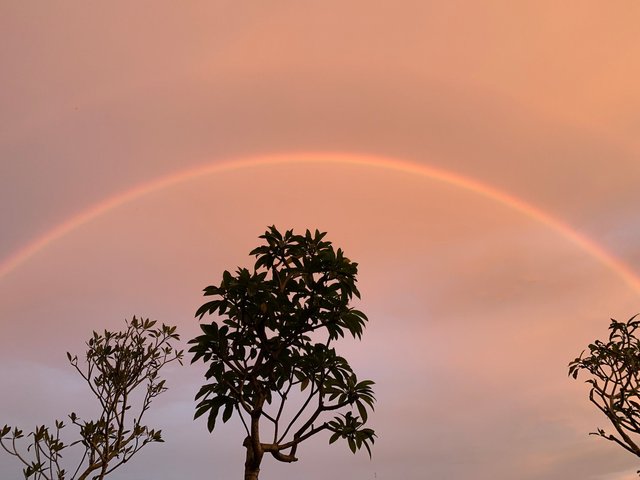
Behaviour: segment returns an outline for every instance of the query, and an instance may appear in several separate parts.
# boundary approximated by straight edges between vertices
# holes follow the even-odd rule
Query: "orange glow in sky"
[[[149,2],[94,4],[65,1],[34,5],[11,0],[0,4],[2,84],[0,91],[0,381],[0,422],[28,427],[91,408],[83,387],[66,363],[65,351],[80,353],[91,330],[119,327],[134,314],[177,325],[185,341],[199,332],[194,314],[205,286],[218,282],[223,270],[253,264],[248,255],[268,225],[299,231],[318,228],[359,265],[360,307],[371,319],[361,342],[339,344],[358,372],[376,381],[378,404],[371,421],[378,434],[371,461],[321,437],[300,452],[300,461],[292,465],[265,462],[260,480],[292,478],[535,480],[624,480],[635,478],[640,462],[613,444],[587,434],[608,424],[589,403],[586,385],[567,378],[567,364],[595,339],[606,337],[609,318],[624,320],[639,312],[640,293],[640,134],[640,3],[526,1],[270,2]],[[196,366],[168,371],[168,390],[148,422],[163,429],[166,444],[150,446],[113,480],[196,478],[220,480],[240,476],[243,459],[241,429],[232,421],[210,436],[202,422],[193,421],[194,396],[204,377]],[[0,478],[16,478],[20,465],[0,455]]]

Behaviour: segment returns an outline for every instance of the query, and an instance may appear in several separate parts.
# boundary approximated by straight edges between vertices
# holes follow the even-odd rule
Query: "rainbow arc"
[[[549,213],[513,195],[471,178],[446,170],[401,160],[377,156],[346,153],[301,153],[263,155],[213,163],[184,170],[142,184],[122,193],[117,194],[83,210],[32,241],[0,262],[0,280],[43,250],[50,244],[60,239],[82,225],[112,210],[146,195],[196,178],[233,171],[286,164],[300,164],[351,165],[406,173],[445,183],[477,194],[497,202],[530,218],[552,229],[597,260],[624,280],[629,287],[640,294],[640,279],[632,269],[596,242]]]

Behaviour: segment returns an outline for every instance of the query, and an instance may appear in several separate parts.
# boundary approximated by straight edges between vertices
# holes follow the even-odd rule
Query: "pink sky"
[[[627,480],[640,468],[640,461],[587,432],[607,425],[588,402],[586,385],[567,379],[567,365],[591,340],[604,337],[610,316],[623,321],[639,311],[640,294],[623,275],[624,268],[639,275],[640,130],[640,7],[637,2],[447,2],[169,2],[114,2],[100,6],[67,2],[39,4],[15,1],[0,4],[2,85],[0,92],[0,266],[71,220],[72,226],[0,277],[0,384],[0,422],[32,427],[89,407],[85,390],[66,363],[64,351],[80,352],[92,329],[119,328],[134,313],[178,325],[185,341],[199,331],[193,313],[202,302],[201,288],[218,281],[223,270],[252,264],[248,254],[267,225],[327,230],[330,239],[360,265],[361,307],[371,319],[362,341],[341,346],[360,374],[377,381],[378,406],[371,420],[379,435],[371,460],[320,438],[300,453],[300,463],[286,466],[266,459],[260,479],[294,478],[535,480]],[[242,467],[241,431],[233,421],[209,436],[203,422],[193,422],[193,396],[204,379],[196,366],[168,371],[169,391],[157,400],[150,422],[165,431],[166,444],[150,446],[113,479],[238,478]],[[262,159],[308,151],[321,161],[262,165],[213,172],[153,190],[75,224],[79,214],[127,192],[183,172],[251,158]],[[537,217],[461,184],[417,174],[422,166],[475,182],[543,213]],[[411,165],[414,170],[348,163],[355,156]],[[6,455],[0,456],[0,478],[15,478],[21,467]],[[612,267],[596,248],[622,263]],[[543,218],[552,218],[572,229],[564,231]]]

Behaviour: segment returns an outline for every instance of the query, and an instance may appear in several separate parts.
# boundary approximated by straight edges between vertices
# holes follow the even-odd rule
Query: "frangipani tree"
[[[265,243],[249,253],[258,258],[252,271],[240,267],[234,275],[225,270],[220,285],[207,287],[203,293],[214,298],[197,309],[196,316],[201,319],[206,314],[218,314],[218,320],[200,326],[203,334],[191,340],[192,362],[202,361],[209,365],[205,376],[208,381],[198,392],[195,418],[207,415],[209,431],[213,431],[219,415],[225,423],[234,413],[240,417],[246,434],[243,445],[246,449],[244,480],[257,480],[265,452],[281,462],[296,462],[299,445],[322,431],[329,432],[329,444],[343,438],[354,453],[364,445],[370,456],[375,432],[364,426],[375,401],[371,381],[358,379],[346,359],[337,354],[333,342],[346,335],[360,339],[367,321],[365,314],[349,305],[353,296],[360,297],[356,284],[357,265],[324,239],[326,233],[306,231],[305,235],[295,235],[291,230],[282,235],[273,225],[262,237]]]

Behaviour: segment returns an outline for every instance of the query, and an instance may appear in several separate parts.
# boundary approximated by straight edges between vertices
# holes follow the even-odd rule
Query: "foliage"
[[[589,352],[585,357],[585,351],[569,365],[569,375],[575,379],[582,369],[592,376],[585,382],[591,385],[589,400],[609,419],[615,430],[615,434],[608,433],[599,427],[593,434],[614,442],[633,454],[640,456],[640,449],[636,435],[640,435],[640,340],[639,335],[640,321],[635,316],[625,323],[611,319],[609,340],[605,342],[598,340],[588,346]]]
[[[65,427],[64,421],[56,420],[54,429],[41,425],[27,435],[30,442],[25,452],[21,453],[16,442],[24,437],[22,430],[6,425],[0,430],[0,446],[24,465],[23,473],[25,478],[52,480],[77,479],[101,479],[126,462],[145,445],[152,442],[162,442],[161,431],[149,428],[141,422],[153,399],[166,390],[165,380],[161,380],[158,374],[163,366],[176,360],[182,364],[183,352],[175,349],[171,342],[180,340],[175,327],[163,325],[159,328],[155,328],[156,321],[133,318],[124,331],[98,333],[94,331],[87,343],[86,366],[80,366],[77,356],[66,353],[69,362],[87,383],[100,405],[100,416],[94,420],[83,420],[74,413],[69,414],[70,422],[79,429],[79,438],[66,445],[61,438],[61,432]],[[81,459],[72,473],[61,466],[62,452],[77,445],[83,449]],[[142,386],[144,391],[141,402],[133,393]]]
[[[342,437],[354,453],[364,445],[370,456],[375,433],[364,425],[375,401],[370,380],[359,381],[346,359],[337,354],[332,344],[346,334],[361,339],[367,316],[349,305],[354,295],[360,297],[356,284],[357,265],[324,239],[326,233],[306,231],[306,235],[296,235],[290,230],[283,235],[273,226],[260,237],[266,242],[249,253],[257,258],[253,271],[240,267],[234,275],[225,270],[220,285],[206,287],[203,295],[215,297],[197,309],[196,316],[201,319],[206,314],[216,314],[222,319],[201,326],[203,334],[192,340],[193,363],[200,360],[210,365],[205,376],[208,381],[198,392],[195,418],[207,414],[209,431],[213,431],[219,415],[225,423],[235,412],[241,418],[247,436],[244,442],[247,452],[244,478],[256,478],[263,455],[268,452],[279,461],[294,462],[299,444],[323,430],[331,431],[330,444]],[[300,405],[284,416],[285,405],[293,396],[293,387],[302,391]],[[261,419],[268,423],[272,438],[268,443],[262,440]],[[357,415],[349,411],[330,420],[325,420],[325,414],[355,408]]]

